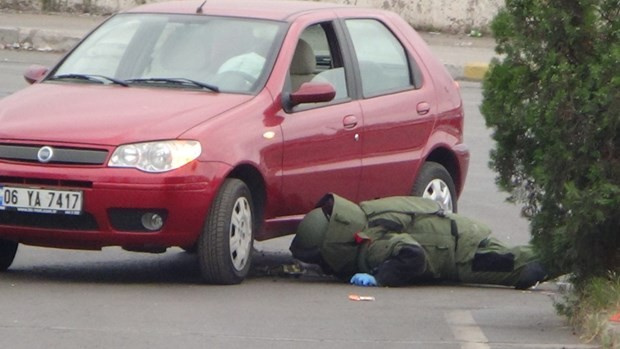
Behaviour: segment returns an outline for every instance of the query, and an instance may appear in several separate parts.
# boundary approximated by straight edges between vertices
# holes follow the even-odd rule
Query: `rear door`
[[[351,18],[344,21],[353,49],[353,57],[360,79],[358,87],[361,91],[360,102],[364,119],[362,134],[362,164],[360,189],[358,199],[364,200],[393,195],[410,195],[416,173],[435,120],[434,94],[431,82],[423,80],[419,65],[412,52],[408,52],[399,39],[382,20],[375,18]]]

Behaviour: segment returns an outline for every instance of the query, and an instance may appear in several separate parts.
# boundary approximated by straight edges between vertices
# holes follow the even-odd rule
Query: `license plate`
[[[31,212],[57,214],[62,214],[79,215],[82,209],[83,195],[82,191],[74,190],[53,190],[47,189],[0,186],[0,210],[15,210],[25,212]]]

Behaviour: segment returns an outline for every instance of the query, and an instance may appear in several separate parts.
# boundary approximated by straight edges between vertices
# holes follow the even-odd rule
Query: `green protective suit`
[[[326,232],[299,231],[298,234],[317,234],[322,240],[317,244],[321,257],[334,274],[346,278],[356,273],[367,273],[376,275],[387,260],[398,260],[405,248],[415,247],[423,249],[423,261],[414,275],[406,275],[408,283],[430,280],[445,280],[469,283],[496,284],[518,287],[523,269],[535,260],[535,256],[529,246],[507,247],[498,240],[491,237],[491,230],[485,224],[451,213],[444,213],[439,204],[432,200],[416,197],[392,197],[362,202],[358,205],[334,194],[328,194],[318,204],[329,214]],[[294,247],[296,243],[294,239],[291,249],[295,255]],[[528,281],[528,288],[532,282]]]

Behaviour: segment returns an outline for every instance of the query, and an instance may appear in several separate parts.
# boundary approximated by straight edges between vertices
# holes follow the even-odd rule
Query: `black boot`
[[[548,274],[544,267],[540,263],[535,261],[528,264],[524,267],[520,274],[519,279],[514,286],[516,289],[523,290],[527,289],[535,285],[539,282],[546,281]]]

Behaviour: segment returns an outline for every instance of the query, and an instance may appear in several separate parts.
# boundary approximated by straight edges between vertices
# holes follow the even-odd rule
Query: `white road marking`
[[[470,311],[466,310],[459,310],[455,311],[452,311],[445,314],[446,319],[456,339],[460,344],[460,349],[490,349],[487,338],[481,329],[476,323],[472,316]]]

